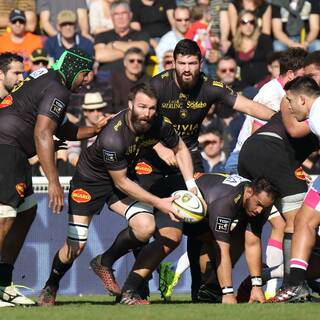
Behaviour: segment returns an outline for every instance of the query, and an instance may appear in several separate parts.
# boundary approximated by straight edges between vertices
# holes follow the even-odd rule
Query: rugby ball
[[[206,214],[204,206],[200,199],[193,193],[189,191],[185,190],[179,190],[172,193],[172,196],[180,196],[171,203],[176,208],[178,212],[182,217],[183,221],[187,223],[195,223],[200,222],[204,218]]]

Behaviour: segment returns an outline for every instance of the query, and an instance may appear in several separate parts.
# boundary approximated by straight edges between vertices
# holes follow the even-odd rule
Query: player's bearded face
[[[138,93],[135,99],[132,103],[130,107],[131,112],[130,115],[130,120],[135,131],[140,134],[147,132],[151,128],[156,111],[156,100],[147,96],[142,93]]]
[[[200,62],[197,56],[191,55],[185,55],[178,54],[175,61],[176,76],[179,86],[185,89],[190,88],[192,88],[196,83],[198,79],[200,71]]]

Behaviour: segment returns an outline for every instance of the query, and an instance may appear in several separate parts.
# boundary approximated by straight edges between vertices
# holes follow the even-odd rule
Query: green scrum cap
[[[72,48],[74,49],[65,50],[57,61],[52,65],[52,69],[58,71],[62,76],[67,88],[70,90],[72,86],[79,73],[84,72],[88,72],[92,71],[93,63],[93,59],[87,54],[82,50],[78,48]]]

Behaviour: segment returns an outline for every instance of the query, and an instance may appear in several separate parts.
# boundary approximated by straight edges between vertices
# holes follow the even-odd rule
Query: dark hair
[[[307,55],[307,51],[301,48],[289,48],[287,51],[283,52],[279,59],[280,67],[280,73],[281,75],[285,74],[288,70],[296,71],[304,67],[305,58]]]
[[[280,61],[280,59],[283,54],[284,53],[280,51],[278,52],[272,52],[268,54],[266,58],[267,58],[267,64],[269,65],[273,63],[275,61]]]
[[[145,94],[146,95],[151,98],[157,99],[157,96],[156,91],[153,86],[152,87],[150,83],[140,83],[131,88],[128,96],[128,100],[133,102],[137,94],[138,93],[140,92]]]
[[[262,192],[266,192],[273,200],[274,201],[278,199],[280,195],[279,190],[268,178],[262,176],[255,179],[248,185],[251,186],[254,194],[259,194]]]
[[[315,64],[316,66],[320,67],[320,50],[309,53],[307,56],[306,56],[304,65],[305,67],[311,65],[311,64]]]
[[[226,55],[221,57],[217,60],[216,65],[218,68],[218,64],[219,65],[221,61],[226,61],[233,60],[237,66],[237,62],[236,61],[233,57]]]
[[[13,61],[17,61],[23,63],[23,57],[19,55],[13,53],[7,52],[0,54],[0,70],[4,73],[5,73],[9,70],[9,66]]]
[[[124,57],[126,57],[130,54],[138,54],[143,56],[144,58],[145,56],[144,52],[139,48],[137,47],[132,47],[130,48],[125,52]]]
[[[197,56],[198,60],[201,61],[202,55],[200,49],[198,45],[195,41],[188,39],[183,39],[179,41],[176,46],[173,53],[174,57],[174,59],[175,61],[179,53],[180,54],[184,56],[188,55],[192,55]]]
[[[300,93],[304,94],[308,96],[320,96],[320,88],[317,83],[314,79],[308,76],[300,76],[286,83],[284,89],[287,90],[293,91],[299,94]]]

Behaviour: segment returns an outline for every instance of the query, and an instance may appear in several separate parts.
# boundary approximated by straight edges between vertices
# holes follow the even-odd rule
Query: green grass
[[[189,296],[181,295],[176,295],[173,302],[169,304],[163,304],[159,299],[159,295],[153,295],[151,301],[153,304],[149,306],[131,306],[113,305],[113,298],[105,296],[93,296],[73,297],[67,296],[58,298],[58,305],[51,308],[32,307],[28,308],[19,307],[11,308],[0,308],[0,320],[7,320],[15,319],[28,320],[38,320],[42,319],[49,320],[93,320],[97,319],[106,320],[143,320],[147,319],[154,320],[193,320],[197,319],[206,320],[240,320],[245,319],[264,320],[306,320],[310,319],[314,320],[319,318],[320,307],[320,303],[286,304],[272,304],[264,305],[256,304],[250,305],[246,304],[236,305],[193,304],[189,300]]]

